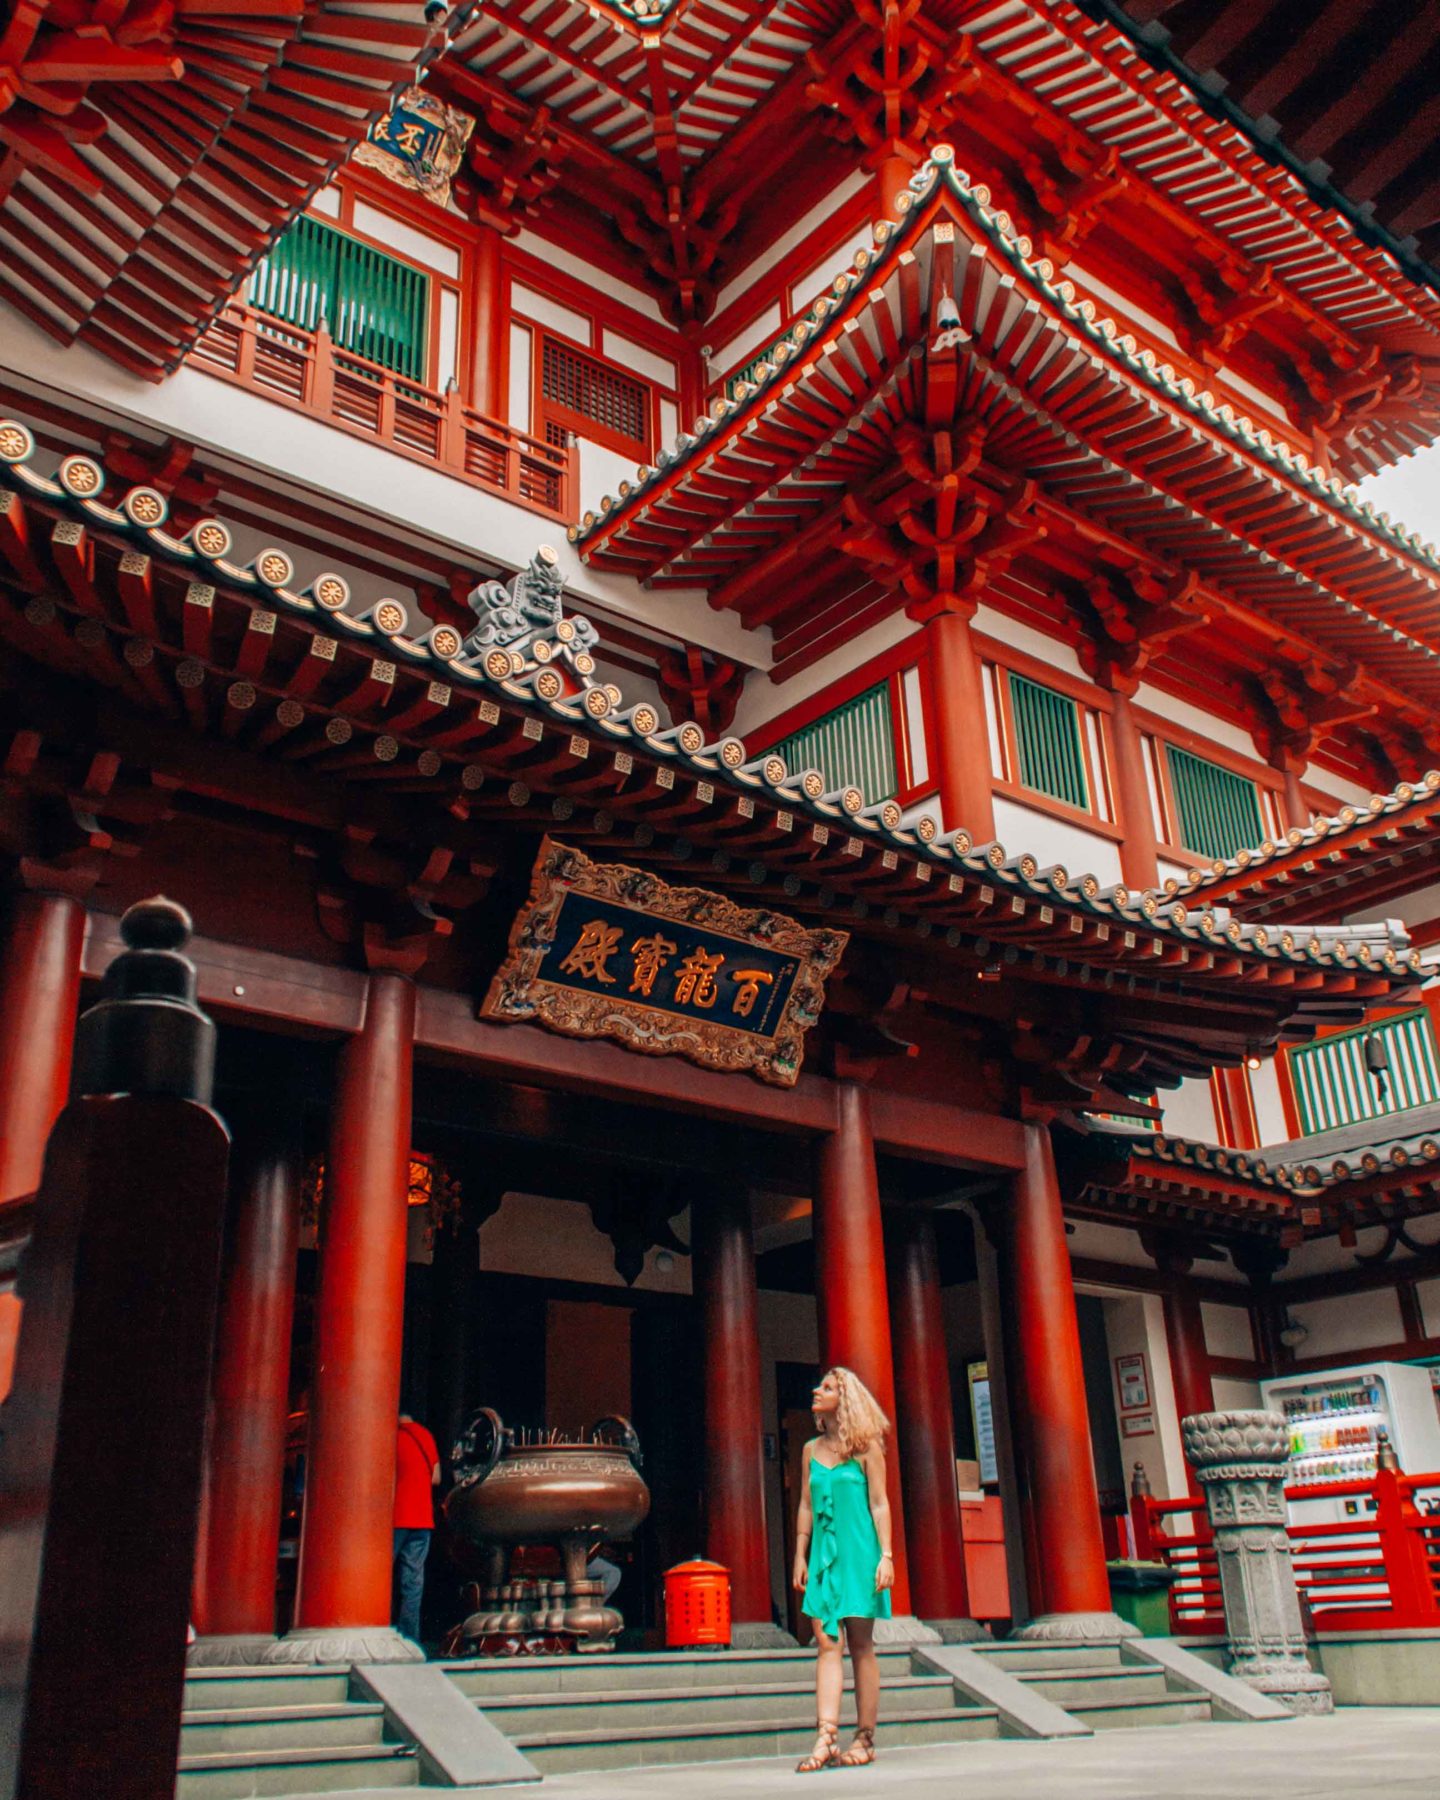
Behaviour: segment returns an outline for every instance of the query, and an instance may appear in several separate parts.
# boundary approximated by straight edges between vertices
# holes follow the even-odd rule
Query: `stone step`
[[[1095,1670],[1119,1668],[1122,1660],[1119,1648],[1113,1644],[1045,1642],[1033,1643],[1001,1640],[993,1643],[976,1643],[967,1647],[990,1659],[1022,1680],[1028,1679],[1030,1674],[1078,1670]]]
[[[286,1796],[317,1793],[344,1793],[359,1789],[411,1787],[419,1785],[420,1765],[413,1745],[374,1745],[269,1751],[249,1755],[223,1754],[180,1757],[176,1800],[252,1800],[259,1796]]]
[[[812,1718],[794,1723],[765,1719],[738,1720],[720,1724],[683,1728],[634,1726],[621,1730],[527,1732],[515,1734],[511,1739],[542,1774],[755,1758],[801,1759],[810,1749],[816,1736]],[[882,1749],[903,1745],[940,1744],[996,1738],[999,1734],[998,1717],[992,1708],[957,1707],[910,1713],[882,1721],[878,1739]]]
[[[1096,1730],[1173,1725],[1210,1721],[1213,1717],[1209,1699],[1201,1695],[1189,1695],[1172,1692],[1151,1697],[1119,1701],[1081,1700],[1066,1704],[1065,1710],[1078,1721]]]
[[[384,1707],[377,1703],[344,1703],[337,1705],[269,1707],[208,1707],[182,1714],[181,1756],[221,1754],[247,1755],[257,1751],[335,1747],[357,1747],[380,1744],[384,1736]]]
[[[292,1667],[250,1667],[199,1669],[186,1673],[183,1706],[187,1713],[215,1707],[225,1709],[343,1704],[349,1696],[349,1666]]]
[[[724,1687],[786,1685],[813,1678],[814,1651],[746,1651],[687,1652],[601,1656],[547,1656],[473,1659],[442,1664],[461,1691],[489,1706],[493,1697],[560,1692],[576,1693],[625,1690],[646,1693],[715,1685]],[[908,1647],[882,1648],[877,1653],[882,1680],[908,1678],[912,1672],[912,1658]]]
[[[1073,1711],[1078,1703],[1091,1700],[1112,1703],[1165,1696],[1171,1693],[1164,1671],[1160,1668],[1127,1667],[1123,1668],[1039,1673],[1024,1677],[1025,1685],[1068,1711]]]
[[[814,1680],[804,1683],[735,1687],[708,1686],[689,1690],[660,1690],[644,1693],[624,1689],[576,1695],[510,1696],[482,1701],[485,1718],[516,1741],[528,1734],[552,1731],[627,1731],[634,1722],[657,1728],[767,1721],[813,1726],[815,1714]],[[882,1690],[881,1717],[887,1723],[919,1713],[930,1713],[954,1704],[954,1687],[948,1676],[923,1676],[888,1682]],[[853,1720],[853,1701],[847,1707],[847,1716]]]

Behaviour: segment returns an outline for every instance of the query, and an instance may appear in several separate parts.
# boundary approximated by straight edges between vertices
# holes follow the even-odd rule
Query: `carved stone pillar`
[[[1284,1487],[1288,1463],[1289,1432],[1282,1415],[1264,1411],[1207,1412],[1183,1419],[1186,1454],[1204,1491],[1215,1542],[1230,1649],[1230,1672],[1295,1713],[1331,1713],[1334,1705],[1329,1680],[1309,1667],[1286,1523]]]

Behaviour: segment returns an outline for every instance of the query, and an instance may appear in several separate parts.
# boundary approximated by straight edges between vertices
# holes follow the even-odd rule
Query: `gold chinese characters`
[[[637,938],[630,944],[631,976],[627,992],[648,999],[655,997],[656,984],[668,972],[673,983],[668,996],[675,1004],[711,1011],[726,992],[730,993],[730,1011],[738,1018],[750,1017],[763,990],[774,986],[775,972],[753,967],[739,967],[728,972],[729,988],[722,986],[722,971],[727,958],[726,952],[696,947],[670,971],[669,965],[678,952],[678,945],[658,931]],[[619,978],[609,970],[610,960],[621,952],[622,929],[597,918],[584,922],[573,945],[558,964],[559,972],[614,986]],[[663,986],[659,998],[667,997]]]

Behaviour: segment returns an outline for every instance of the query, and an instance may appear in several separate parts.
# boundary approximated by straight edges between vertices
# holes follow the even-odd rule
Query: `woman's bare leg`
[[[849,1648],[854,1680],[858,1727],[873,1732],[877,1724],[879,1691],[879,1672],[874,1641],[874,1620],[867,1618],[853,1618],[845,1621],[845,1633]]]
[[[817,1718],[820,1722],[839,1724],[843,1683],[843,1650],[841,1638],[830,1638],[820,1623],[814,1621],[817,1653],[816,1674],[817,1700]]]

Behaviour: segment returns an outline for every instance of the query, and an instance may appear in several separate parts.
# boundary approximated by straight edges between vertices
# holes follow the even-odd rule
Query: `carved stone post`
[[[1289,1433],[1282,1415],[1262,1410],[1195,1414],[1182,1420],[1186,1455],[1204,1491],[1217,1554],[1230,1652],[1230,1672],[1296,1713],[1317,1714],[1334,1710],[1329,1679],[1310,1668],[1286,1526],[1284,1487],[1288,1463]]]

